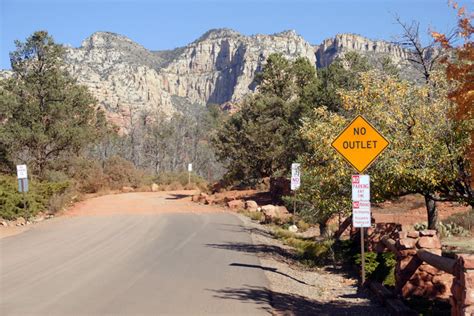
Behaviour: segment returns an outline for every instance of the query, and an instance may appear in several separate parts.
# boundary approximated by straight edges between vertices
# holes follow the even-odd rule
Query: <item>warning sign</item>
[[[389,143],[370,123],[361,116],[359,114],[338,136],[333,142],[332,145],[358,172],[362,173],[387,147]]]

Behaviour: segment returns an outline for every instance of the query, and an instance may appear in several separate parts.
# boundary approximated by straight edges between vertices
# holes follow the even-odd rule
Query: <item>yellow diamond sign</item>
[[[370,123],[361,116],[359,114],[338,136],[333,142],[332,145],[360,174],[386,149],[389,143]]]

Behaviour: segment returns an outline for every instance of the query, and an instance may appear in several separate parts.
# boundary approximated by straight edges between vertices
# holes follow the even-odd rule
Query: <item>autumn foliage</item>
[[[474,89],[474,45],[472,41],[472,36],[474,28],[472,24],[473,14],[468,12],[465,7],[460,7],[454,2],[449,3],[457,12],[458,21],[457,30],[457,38],[461,39],[462,44],[456,47],[453,44],[446,34],[436,32],[432,32],[433,38],[440,44],[443,49],[450,50],[454,50],[454,58],[450,59],[446,58],[444,62],[446,65],[446,74],[448,79],[453,81],[456,85],[454,89],[447,95],[457,106],[456,115],[458,119],[473,119]],[[471,177],[474,173],[474,146],[472,143],[468,154],[471,161]]]
[[[458,22],[458,26],[456,31],[457,37],[462,41],[462,45],[455,47],[446,34],[436,32],[432,32],[433,38],[445,49],[450,50],[454,50],[454,58],[445,58],[446,70],[447,78],[457,83],[456,88],[449,93],[449,98],[458,105],[457,114],[459,118],[473,118],[474,90],[474,45],[472,41],[472,36],[474,29],[472,22],[473,14],[466,11],[465,7],[459,7],[457,3],[450,3],[456,11],[457,9]]]

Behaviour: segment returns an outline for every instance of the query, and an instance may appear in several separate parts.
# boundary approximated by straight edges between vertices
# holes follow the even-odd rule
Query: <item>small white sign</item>
[[[291,177],[291,190],[296,190],[300,187],[301,183],[300,174],[300,164],[298,163],[293,163],[291,167],[291,172],[292,170]]]
[[[20,179],[26,179],[28,178],[27,171],[27,166],[25,165],[17,165],[17,178]]]
[[[370,179],[369,175],[353,175],[352,178],[352,201],[370,201]]]
[[[188,166],[188,172],[192,172],[192,163],[189,163]]]
[[[371,227],[371,214],[370,201],[353,201],[353,214],[352,212],[353,227],[358,228]]]

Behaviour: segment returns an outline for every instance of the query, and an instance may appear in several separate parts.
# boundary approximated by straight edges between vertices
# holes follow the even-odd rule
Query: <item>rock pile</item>
[[[454,267],[454,272],[455,280],[452,285],[451,289],[452,295],[450,298],[451,308],[451,315],[454,316],[474,315],[474,254],[458,254],[456,257],[456,263]]]
[[[396,288],[398,292],[404,297],[418,296],[432,299],[435,298],[448,299],[450,295],[450,290],[453,280],[453,276],[422,261],[417,255],[417,250],[424,249],[436,255],[441,255],[441,243],[437,235],[435,230],[426,230],[422,231],[403,231],[398,233],[398,239],[396,243],[397,253],[397,262],[395,270]]]
[[[229,209],[237,211],[241,210],[245,210],[249,212],[262,212],[263,216],[263,221],[268,223],[278,221],[283,222],[287,222],[291,217],[291,215],[287,209],[283,206],[279,206],[268,204],[260,207],[255,201],[251,200],[246,200],[246,201],[241,198],[231,198],[217,194],[213,195],[209,195],[205,193],[200,193],[192,196],[191,200],[194,202],[210,205],[216,204],[221,205],[226,205]]]

